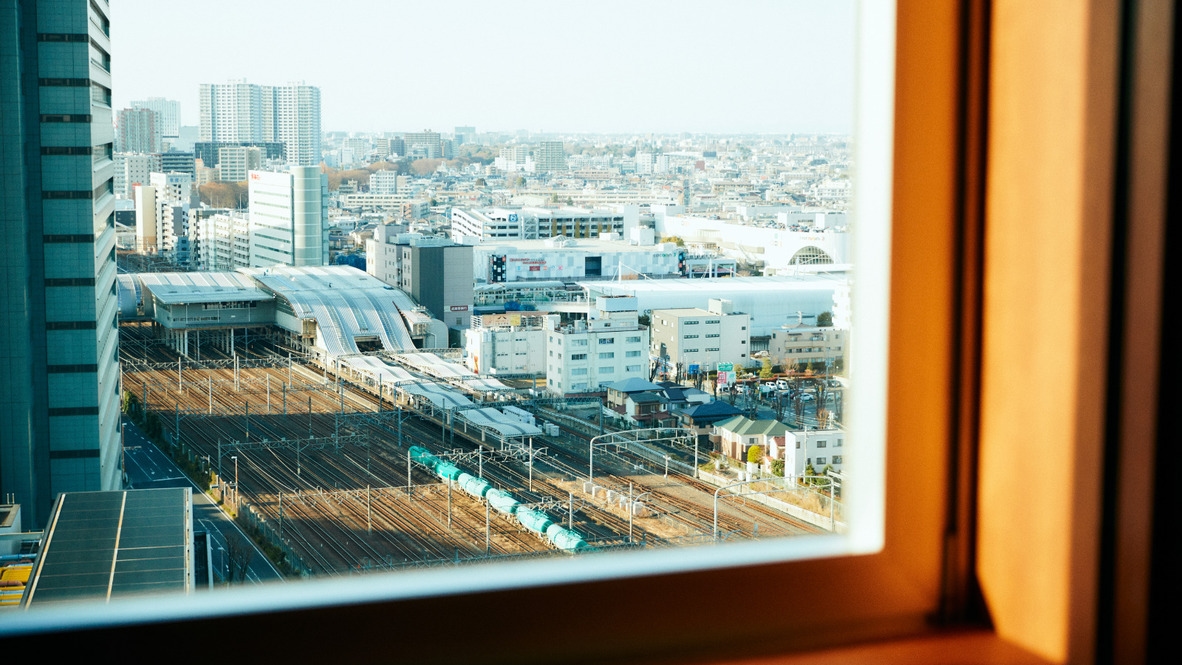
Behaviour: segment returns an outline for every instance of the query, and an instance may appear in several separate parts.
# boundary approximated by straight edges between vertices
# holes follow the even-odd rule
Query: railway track
[[[597,454],[596,484],[624,488],[632,482],[634,496],[647,496],[652,518],[628,518],[628,513],[580,494],[587,459],[566,442],[536,437],[535,447],[547,449],[533,458],[532,474],[522,455],[509,456],[459,430],[449,433],[438,420],[426,414],[376,414],[393,408],[388,399],[380,406],[375,395],[318,369],[287,362],[287,357],[261,352],[243,354],[237,367],[225,353],[203,349],[204,363],[182,362],[172,370],[176,356],[157,348],[125,363],[124,386],[162,419],[191,459],[205,459],[228,480],[232,472],[230,457],[238,457],[238,487],[242,500],[278,529],[279,537],[315,574],[340,575],[371,568],[386,569],[495,556],[538,555],[554,553],[543,540],[454,487],[450,489],[425,469],[406,464],[406,449],[419,444],[438,454],[487,452],[481,475],[526,504],[540,505],[557,521],[568,522],[590,542],[619,543],[631,529],[634,539],[658,544],[674,526],[686,535],[702,535],[713,529],[713,510],[702,502],[715,488],[682,475],[670,480],[631,472],[624,457],[602,467]],[[728,505],[719,515],[720,528],[733,535],[764,536],[818,532],[756,503],[750,506]],[[475,474],[477,465],[464,463],[464,468]]]

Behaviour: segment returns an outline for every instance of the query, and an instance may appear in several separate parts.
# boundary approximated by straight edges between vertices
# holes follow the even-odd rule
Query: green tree
[[[804,472],[804,476],[808,477],[816,475],[815,469],[811,463],[806,465]],[[807,482],[811,484],[815,483],[815,479],[809,479]]]
[[[833,317],[832,312],[826,311],[819,314],[817,318],[817,327],[833,327]]]
[[[748,448],[747,455],[747,462],[758,464],[762,462],[763,454],[763,447],[759,445],[753,445]]]
[[[762,366],[758,376],[762,379],[768,379],[772,377],[773,373],[773,368],[771,360],[769,357],[765,357],[761,360]]]
[[[771,470],[773,475],[779,477],[783,477],[785,474],[785,465],[784,460],[780,459],[772,460]]]

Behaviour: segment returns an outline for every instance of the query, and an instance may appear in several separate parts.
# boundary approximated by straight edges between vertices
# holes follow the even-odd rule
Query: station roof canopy
[[[168,305],[194,304],[220,302],[273,301],[273,296],[260,288],[253,280],[244,275],[232,272],[179,272],[177,273],[139,273],[137,276],[144,289],[148,290],[158,302]]]
[[[357,338],[377,338],[386,350],[394,352],[415,349],[412,339],[400,313],[414,311],[416,304],[407,294],[353,267],[345,266],[301,267],[276,266],[268,268],[244,268],[239,271],[288,303],[297,318],[315,320],[320,332],[319,340],[332,357],[359,353]]]

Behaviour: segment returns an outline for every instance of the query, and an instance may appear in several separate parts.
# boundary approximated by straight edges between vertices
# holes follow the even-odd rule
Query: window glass
[[[542,103],[510,80],[472,97],[512,99],[516,115],[465,118],[462,107],[386,128],[387,116],[348,115],[347,108],[381,107],[377,86],[358,84],[344,68],[298,74],[319,87],[322,143],[333,215],[351,215],[340,192],[376,164],[391,164],[407,177],[408,197],[425,205],[424,224],[451,223],[437,208],[468,207],[487,190],[499,206],[524,212],[536,207],[621,208],[637,240],[620,239],[620,252],[636,252],[650,262],[599,259],[580,247],[573,282],[559,272],[554,242],[505,267],[520,289],[499,301],[497,314],[533,335],[482,348],[467,341],[466,315],[434,320],[447,334],[417,332],[399,320],[419,347],[383,354],[381,336],[356,334],[348,354],[315,344],[316,324],[266,323],[162,339],[122,326],[124,404],[136,432],[152,440],[243,528],[205,524],[212,577],[220,583],[384,573],[436,579],[429,567],[537,559],[550,576],[557,560],[588,576],[599,557],[640,552],[637,571],[673,570],[808,555],[872,551],[881,541],[881,388],[885,347],[885,256],[861,253],[889,233],[889,122],[854,115],[854,5],[754,3],[719,18],[737,34],[724,59],[694,56],[691,64],[661,48],[638,46],[652,68],[632,80],[609,60],[586,70],[583,95],[608,108],[621,99],[644,99],[629,116],[560,115],[578,104]],[[558,348],[642,342],[652,309],[684,306],[721,317],[707,347],[671,348],[654,340],[649,351],[626,351],[639,364],[567,367]],[[766,72],[734,83],[753,96],[739,113],[724,104],[711,114],[671,113],[653,75],[700,87],[718,67]],[[519,34],[541,35],[546,44],[590,42],[611,23],[610,10],[588,19],[520,17]],[[849,500],[833,491],[825,457],[801,458],[817,430],[850,432],[852,462],[845,471]],[[853,310],[865,345],[850,350],[777,346],[776,334],[794,328],[853,326]],[[710,6],[695,4],[672,15],[646,6],[635,20],[663,33],[678,28],[715,41],[732,30],[695,27]],[[453,18],[456,43],[487,40],[492,9],[473,5]],[[133,30],[134,3],[124,3],[113,21],[112,47],[119,62],[136,61],[122,45],[149,31]],[[113,93],[116,106],[152,94],[151,82],[127,74]],[[889,109],[890,68],[863,94],[860,103]],[[479,360],[532,353],[529,369],[481,367]],[[765,24],[812,26],[790,46]],[[767,76],[787,61],[794,80],[768,87]],[[237,560],[250,537],[263,544],[248,565]],[[705,405],[736,412],[724,419],[694,416]],[[724,298],[703,297],[731,285],[757,285]],[[834,534],[798,551],[781,544]],[[820,296],[784,285],[789,278],[814,285]],[[752,48],[751,29],[780,45]],[[431,293],[408,289],[429,310]],[[665,296],[659,286],[696,286]],[[281,85],[245,71],[251,83]],[[389,10],[375,4],[373,26]],[[834,268],[818,270],[819,250]],[[199,121],[196,94],[186,107]],[[850,499],[868,496],[860,514]],[[798,252],[814,265],[802,272]],[[454,130],[419,131],[416,124]],[[527,279],[547,269],[551,279]]]

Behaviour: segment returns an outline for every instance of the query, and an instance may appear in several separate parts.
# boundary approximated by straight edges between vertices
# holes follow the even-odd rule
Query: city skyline
[[[742,2],[722,10],[704,2],[634,6],[619,1],[570,6],[523,2],[493,5],[451,1],[445,8],[341,2],[331,14],[308,2],[272,3],[232,4],[219,0],[202,4],[202,12],[135,0],[116,0],[112,8],[114,108],[128,106],[131,100],[160,96],[181,101],[183,125],[197,125],[198,85],[236,79],[275,84],[301,80],[322,90],[324,131],[448,131],[455,125],[475,125],[479,131],[541,131],[571,133],[851,133],[854,97],[854,3]],[[166,54],[176,39],[176,30],[160,30],[162,23],[205,37],[198,67],[177,68]]]

